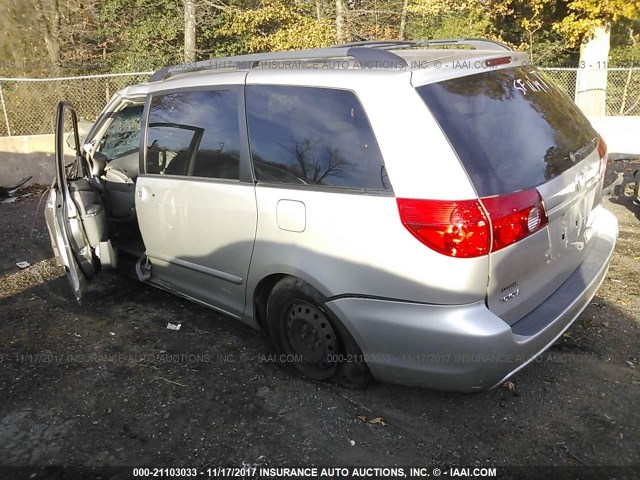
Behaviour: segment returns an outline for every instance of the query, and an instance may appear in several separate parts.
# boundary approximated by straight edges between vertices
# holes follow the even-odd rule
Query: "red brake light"
[[[490,246],[490,238],[489,223],[479,202],[475,200],[452,201],[404,199],[398,198],[397,202],[402,223],[417,239],[437,252],[454,257],[470,258],[488,254]]]
[[[537,190],[533,189],[500,196],[482,198],[481,200],[465,200],[453,201],[439,200],[397,199],[399,211],[402,223],[417,239],[432,249],[445,255],[461,258],[470,258],[485,255],[492,251],[497,251],[522,239],[541,229],[549,222],[542,199]]]
[[[541,229],[549,222],[542,199],[536,188],[514,193],[500,196],[483,198],[482,202],[489,214],[491,221],[493,237],[492,251],[497,251],[520,240]]]
[[[489,67],[507,64],[511,62],[512,58],[509,56],[505,56],[507,57],[501,57],[489,59],[485,61],[486,66]]]

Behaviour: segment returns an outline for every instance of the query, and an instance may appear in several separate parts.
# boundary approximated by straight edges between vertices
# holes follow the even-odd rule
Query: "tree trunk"
[[[402,9],[401,14],[400,24],[399,31],[399,40],[404,40],[406,25],[407,16],[408,0],[404,0]]]
[[[336,0],[336,40],[338,44],[345,43],[345,37],[346,39],[345,30],[345,6],[342,0]]]
[[[43,6],[42,0],[39,0],[35,5],[38,17],[38,22],[42,27],[43,37],[50,62],[54,71],[58,71],[60,67],[60,43],[59,39],[60,31],[60,13],[58,0],[54,0]]]
[[[315,2],[316,8],[316,12],[317,20],[319,23],[322,19],[322,0],[316,0]]]
[[[580,51],[580,67],[577,71],[575,101],[586,116],[606,116],[607,64],[610,46],[610,25],[606,24],[595,28],[590,39],[582,43]]]
[[[184,0],[184,21],[185,25],[184,42],[184,62],[196,62],[196,11],[195,0]]]

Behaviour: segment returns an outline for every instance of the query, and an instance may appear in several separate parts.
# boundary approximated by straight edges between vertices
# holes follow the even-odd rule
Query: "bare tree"
[[[299,167],[299,172],[291,172],[306,182],[313,185],[321,185],[324,180],[329,177],[340,177],[344,172],[345,167],[353,165],[345,159],[337,148],[331,148],[327,146],[318,148],[321,141],[305,138],[300,142],[293,142],[292,149]],[[325,161],[323,162],[317,159],[315,153],[323,149]]]

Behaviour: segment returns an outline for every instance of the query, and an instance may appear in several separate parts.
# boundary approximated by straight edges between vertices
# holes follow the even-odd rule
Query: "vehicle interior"
[[[87,178],[73,182],[70,188],[76,204],[80,209],[89,243],[93,245],[109,245],[109,251],[100,250],[101,262],[103,266],[116,266],[118,261],[127,254],[134,262],[144,254],[144,246],[137,222],[135,207],[135,185],[139,172],[139,145],[142,113],[144,105],[140,103],[132,103],[114,113],[111,119],[97,133],[98,144],[87,155]],[[113,247],[117,248],[119,259],[115,258]]]

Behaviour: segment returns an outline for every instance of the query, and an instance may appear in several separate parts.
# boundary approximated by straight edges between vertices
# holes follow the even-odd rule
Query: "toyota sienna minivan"
[[[487,39],[450,40],[361,42],[323,49],[246,55],[163,68],[143,83],[126,88],[113,96],[85,138],[80,138],[73,106],[61,101],[57,111],[56,176],[45,213],[57,261],[64,266],[76,299],[102,268],[118,268],[145,282],[217,310],[267,332],[278,352],[293,360],[287,366],[305,376],[358,386],[370,379],[472,393],[499,385],[553,344],[582,312],[604,279],[617,237],[617,219],[600,204],[607,157],[606,145],[574,103],[526,60],[526,55]],[[76,158],[65,166],[63,136],[70,131]]]

